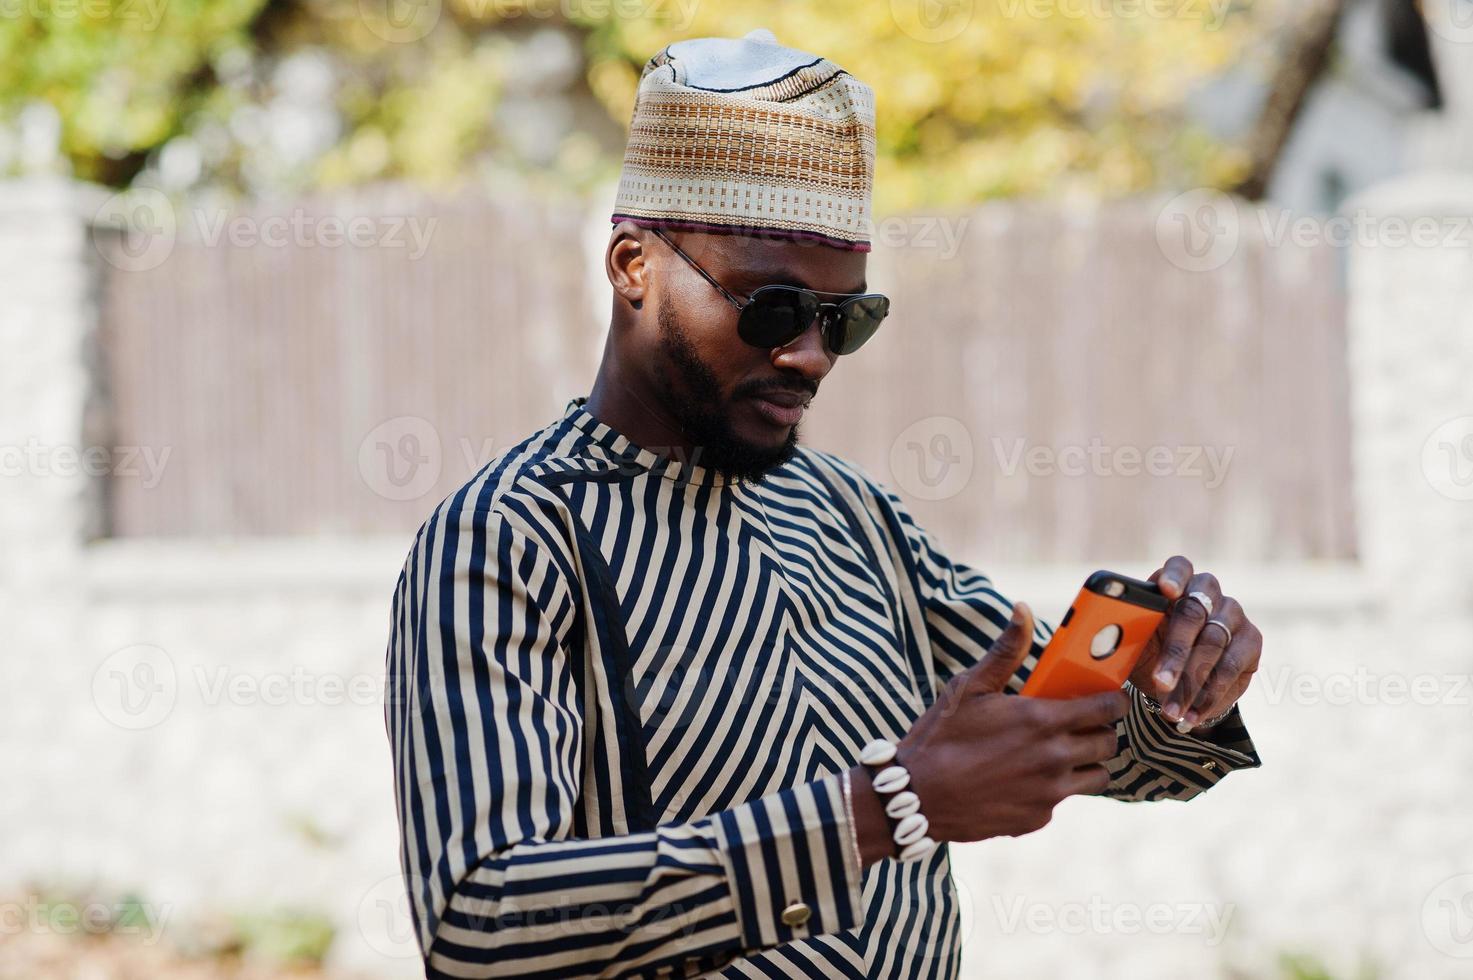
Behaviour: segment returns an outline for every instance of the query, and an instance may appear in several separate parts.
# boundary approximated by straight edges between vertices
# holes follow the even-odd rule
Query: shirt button
[[[801,926],[808,922],[811,916],[811,909],[803,902],[794,902],[782,910],[780,918],[783,923],[791,927]]]
[[[1211,771],[1217,769],[1217,761],[1210,759],[1205,759],[1201,764],[1204,769]]]

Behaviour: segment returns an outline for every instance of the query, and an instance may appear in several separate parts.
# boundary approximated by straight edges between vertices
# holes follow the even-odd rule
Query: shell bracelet
[[[927,835],[930,823],[920,811],[920,801],[917,794],[909,789],[910,773],[905,767],[895,761],[897,750],[896,743],[886,739],[877,739],[865,745],[860,754],[860,762],[870,769],[873,788],[883,801],[886,814],[894,822],[892,835],[901,861],[914,861],[926,857],[936,848],[937,842]]]

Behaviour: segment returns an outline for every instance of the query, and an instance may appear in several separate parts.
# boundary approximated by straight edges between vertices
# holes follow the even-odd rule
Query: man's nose
[[[816,317],[805,331],[786,346],[772,349],[772,362],[775,367],[796,372],[808,381],[819,383],[832,368],[836,356],[829,352],[823,339],[821,327],[822,317]]]

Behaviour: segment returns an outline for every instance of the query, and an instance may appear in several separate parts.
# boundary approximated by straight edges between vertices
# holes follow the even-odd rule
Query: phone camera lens
[[[1122,631],[1119,625],[1109,624],[1100,629],[1091,640],[1090,647],[1091,656],[1097,659],[1105,659],[1114,653],[1117,648],[1122,637]]]

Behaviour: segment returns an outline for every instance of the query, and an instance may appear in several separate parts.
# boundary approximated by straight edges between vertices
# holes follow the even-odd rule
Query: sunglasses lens
[[[831,338],[831,348],[838,354],[850,354],[857,350],[873,336],[888,313],[889,301],[887,297],[877,295],[848,300],[842,304]]]
[[[775,286],[762,288],[753,293],[739,318],[738,333],[747,344],[765,348],[781,346],[791,342],[805,331],[818,312],[819,302],[813,294],[799,289]]]

